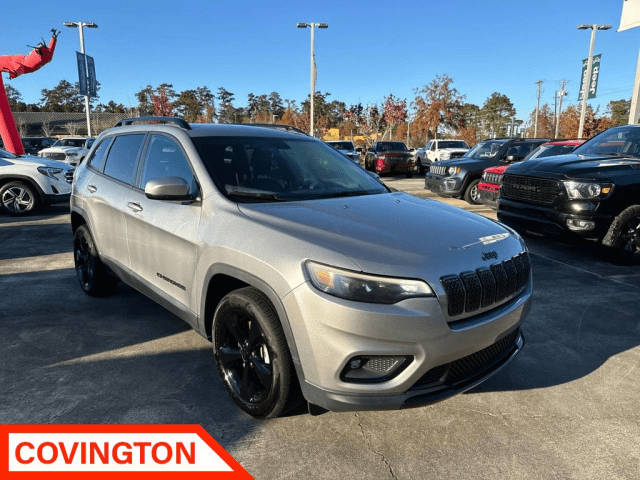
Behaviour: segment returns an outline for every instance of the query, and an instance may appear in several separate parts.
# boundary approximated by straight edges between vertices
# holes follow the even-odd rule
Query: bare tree
[[[27,123],[25,119],[19,117],[19,118],[16,119],[16,123],[19,131],[20,136],[23,137],[27,136]]]
[[[65,131],[70,135],[76,135],[78,131],[79,127],[77,123],[72,121],[70,121],[66,123],[65,122],[64,127]]]
[[[53,133],[53,126],[50,120],[43,120],[41,127],[42,132],[45,137],[50,137]]]

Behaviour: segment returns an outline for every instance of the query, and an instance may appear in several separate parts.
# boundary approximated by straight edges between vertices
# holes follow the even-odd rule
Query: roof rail
[[[119,127],[128,125],[132,125],[134,122],[151,123],[173,123],[180,127],[184,129],[190,130],[191,128],[188,122],[183,119],[178,117],[158,116],[144,116],[142,117],[138,117],[126,118],[119,121],[114,127]]]
[[[235,124],[238,125],[253,126],[257,127],[268,128],[287,131],[295,133],[303,134],[304,135],[309,135],[302,130],[290,125],[281,124],[261,123],[245,123],[243,124]]]

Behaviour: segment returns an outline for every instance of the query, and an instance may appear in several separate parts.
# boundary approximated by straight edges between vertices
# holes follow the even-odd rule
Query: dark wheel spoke
[[[239,388],[240,386],[240,394],[242,398],[248,401],[251,401],[250,394],[249,365],[250,364],[246,363],[243,365],[240,382]]]
[[[255,321],[251,321],[249,326],[249,330],[247,339],[249,350],[253,350],[259,341],[262,341],[262,333],[259,327]]]
[[[262,385],[266,389],[270,389],[272,383],[273,375],[271,367],[258,358],[252,358],[251,362],[254,368],[254,371],[258,379]]]
[[[221,346],[218,350],[219,357],[221,362],[226,366],[230,366],[242,359],[241,353],[239,349],[226,346]]]

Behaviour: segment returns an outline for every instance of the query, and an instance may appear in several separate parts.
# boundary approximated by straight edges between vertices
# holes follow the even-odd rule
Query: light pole
[[[315,28],[328,29],[328,23],[318,23],[310,22],[312,23],[299,22],[297,24],[297,28],[310,28],[311,33],[310,34],[310,135],[314,137],[314,98],[315,94],[316,72],[314,53],[314,34]]]
[[[589,52],[587,67],[583,81],[582,89],[581,110],[578,134],[578,138],[582,140],[584,127],[586,112],[587,101],[592,72],[594,46],[596,33],[597,30],[608,30],[612,28],[610,25],[586,24],[582,24],[577,27],[580,30],[592,29],[591,34]]]
[[[64,25],[71,28],[78,28],[80,43],[80,52],[84,55],[85,51],[84,44],[84,38],[83,29],[84,27],[91,28],[98,28],[98,25],[93,22],[64,22]],[[88,93],[85,97],[85,107],[87,128],[87,132],[89,137],[91,137],[90,110],[89,98]]]

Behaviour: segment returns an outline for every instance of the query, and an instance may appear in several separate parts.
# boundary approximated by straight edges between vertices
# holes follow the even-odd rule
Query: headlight
[[[449,176],[452,176],[460,172],[460,167],[448,167],[447,171]]]
[[[441,153],[440,156],[441,159],[449,159],[450,157],[450,153]]]
[[[588,199],[603,198],[609,195],[613,188],[613,184],[602,184],[587,182],[563,181],[569,199],[583,200]]]
[[[354,272],[316,263],[311,261],[306,261],[305,267],[314,287],[321,291],[334,296],[350,300],[371,303],[392,304],[408,298],[434,296],[433,290],[423,281],[416,280],[374,276]]]
[[[60,179],[56,176],[59,174],[63,171],[61,168],[49,167],[38,167],[37,170],[42,174],[49,177],[58,180]]]
[[[67,151],[66,156],[73,157],[77,156],[80,154],[77,152],[68,152]]]

